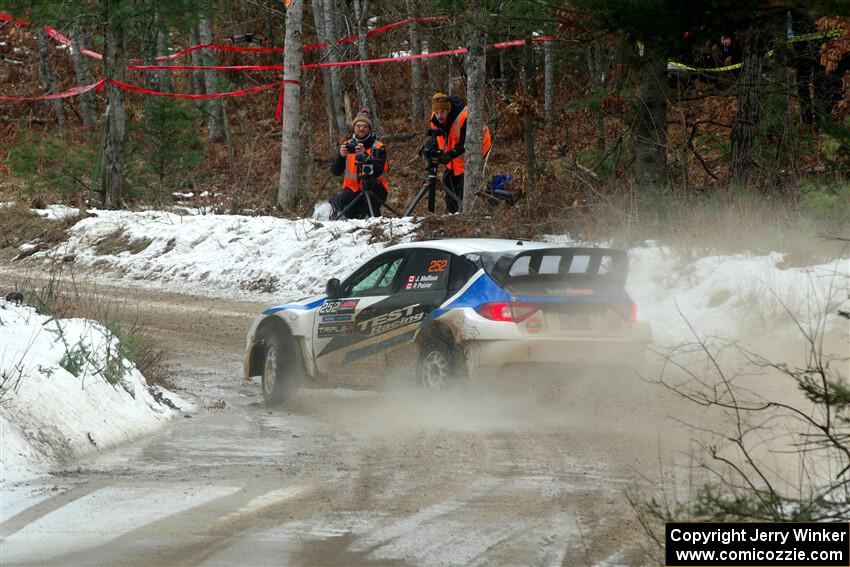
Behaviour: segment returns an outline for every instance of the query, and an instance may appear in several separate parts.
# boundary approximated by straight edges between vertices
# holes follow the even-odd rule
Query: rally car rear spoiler
[[[597,293],[602,292],[608,293],[620,291],[624,288],[628,272],[628,257],[625,251],[607,248],[566,247],[524,250],[515,254],[504,254],[493,262],[488,272],[492,278],[505,288],[526,293],[542,292],[555,286],[559,289],[579,289]]]

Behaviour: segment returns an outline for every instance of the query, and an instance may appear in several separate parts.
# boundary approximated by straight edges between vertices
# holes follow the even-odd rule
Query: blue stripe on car
[[[452,309],[467,307],[474,309],[485,303],[496,302],[506,302],[510,301],[511,296],[485,273],[482,272],[475,281],[470,284],[463,293],[454,297],[430,314],[432,318],[437,318]]]
[[[326,298],[320,298],[320,299],[304,304],[297,303],[291,304],[286,304],[268,308],[262,313],[265,315],[269,315],[286,309],[303,310],[307,310],[315,308],[323,304],[326,300]]]
[[[344,362],[352,362],[360,359],[369,356],[393,346],[406,342],[412,339],[416,331],[412,330],[394,337],[366,347],[348,352],[344,358]]]
[[[464,292],[456,296],[430,314],[430,318],[435,319],[453,309],[468,307],[475,309],[486,303],[507,302],[544,303],[569,303],[576,302],[593,303],[597,302],[610,303],[628,301],[628,296],[623,294],[613,295],[590,295],[524,296],[512,295],[494,281],[485,273],[481,273],[476,280],[471,283]]]

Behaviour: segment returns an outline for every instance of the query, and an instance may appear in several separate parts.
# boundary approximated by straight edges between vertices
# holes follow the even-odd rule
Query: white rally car
[[[404,361],[410,362],[410,372],[427,390],[439,390],[458,380],[475,377],[508,366],[535,363],[612,363],[631,364],[641,360],[650,336],[649,324],[637,320],[637,308],[624,289],[629,261],[624,251],[605,248],[556,247],[538,242],[490,239],[448,239],[391,246],[358,268],[342,282],[334,277],[327,283],[326,294],[266,309],[255,321],[248,332],[244,366],[246,377],[261,375],[262,393],[268,405],[285,400],[290,389],[305,379],[316,379],[325,375],[376,374],[404,367]]]

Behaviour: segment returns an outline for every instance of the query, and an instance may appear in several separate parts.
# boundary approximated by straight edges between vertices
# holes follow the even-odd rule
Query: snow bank
[[[717,255],[689,259],[684,252],[654,245],[630,250],[630,272],[628,288],[639,309],[639,317],[651,322],[656,345],[662,347],[694,340],[688,323],[704,337],[713,335],[735,340],[745,335],[773,333],[786,338],[799,333],[789,313],[805,325],[826,318],[828,322],[846,326],[846,322],[835,314],[836,306],[847,301],[850,266],[849,258],[839,258],[823,264],[782,269],[784,257],[781,253]]]
[[[289,220],[265,216],[255,217],[228,215],[182,215],[158,211],[136,213],[123,211],[93,211],[93,215],[78,222],[70,231],[71,237],[65,244],[37,254],[33,258],[74,258],[75,263],[134,280],[141,285],[212,295],[246,295],[258,292],[269,292],[288,299],[305,297],[324,287],[328,277],[344,277],[355,267],[389,243],[409,241],[417,225],[409,219],[378,218],[365,220],[321,221],[310,219]]]
[[[33,307],[15,305],[0,298],[0,381],[4,390],[0,416],[0,430],[2,434],[0,480],[7,482],[46,472],[55,462],[64,463],[87,454],[138,438],[161,427],[179,412],[154,398],[165,398],[175,407],[185,411],[194,409],[189,403],[158,387],[150,387],[134,365],[121,356],[117,339],[99,323],[84,319],[59,320],[37,313]]]

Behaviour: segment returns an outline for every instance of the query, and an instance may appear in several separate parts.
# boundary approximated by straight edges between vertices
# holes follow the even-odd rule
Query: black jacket
[[[431,120],[431,127],[443,131],[446,138],[448,140],[449,131],[452,125],[466,106],[466,102],[460,98],[453,95],[448,98],[452,105],[448,116],[446,125],[444,126],[439,122],[435,115]],[[448,153],[452,159],[464,154],[465,150],[466,122],[461,128],[459,141]]]

